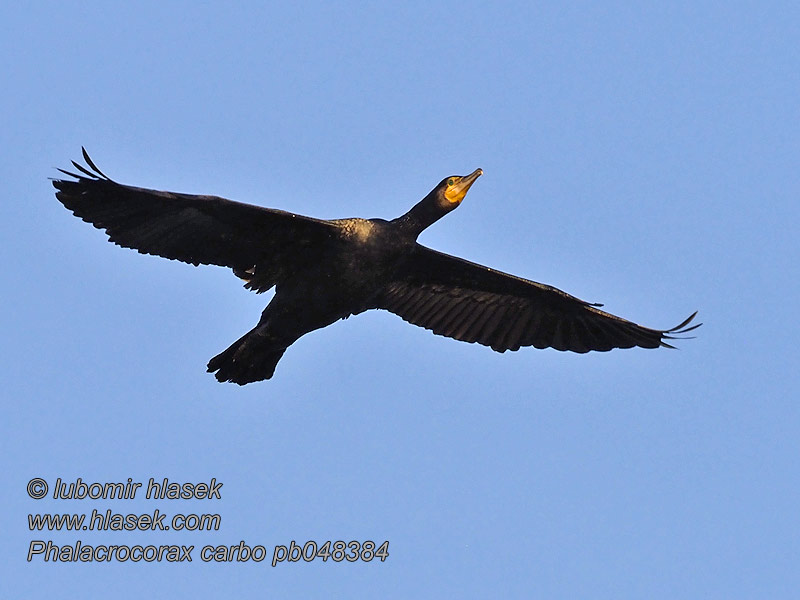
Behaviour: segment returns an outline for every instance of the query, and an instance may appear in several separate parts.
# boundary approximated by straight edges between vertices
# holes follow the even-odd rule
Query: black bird
[[[109,240],[120,246],[195,265],[210,264],[231,268],[234,274],[246,281],[245,287],[260,293],[275,287],[276,292],[256,327],[207,363],[218,380],[243,384],[271,378],[284,351],[304,334],[369,309],[386,309],[411,323],[458,340],[483,344],[499,352],[530,346],[582,353],[616,348],[672,346],[667,341],[700,325],[688,326],[697,313],[667,331],[646,328],[598,309],[599,304],[588,303],[550,286],[523,279],[429,249],[415,242],[422,231],[458,206],[483,170],[478,169],[469,175],[447,177],[407,213],[394,220],[352,218],[333,220],[321,220],[215,197],[158,191],[118,184],[103,174],[82,150],[87,167],[72,161],[77,173],[58,169],[75,180],[53,180],[58,200],[77,216],[108,233]]]

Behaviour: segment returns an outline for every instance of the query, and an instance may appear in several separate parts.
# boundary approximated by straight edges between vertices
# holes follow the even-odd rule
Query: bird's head
[[[433,190],[440,206],[447,211],[454,209],[461,203],[472,185],[483,172],[480,168],[470,174],[465,176],[450,176],[442,180],[438,186]]]
[[[398,219],[401,228],[415,239],[422,231],[454,209],[461,203],[471,186],[483,172],[480,168],[465,176],[450,176],[445,178],[408,212]]]

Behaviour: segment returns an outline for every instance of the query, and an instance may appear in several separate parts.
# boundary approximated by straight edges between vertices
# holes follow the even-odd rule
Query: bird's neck
[[[407,213],[393,221],[406,235],[413,237],[415,241],[422,231],[441,218],[449,211],[443,210],[433,195],[428,195],[408,211]]]

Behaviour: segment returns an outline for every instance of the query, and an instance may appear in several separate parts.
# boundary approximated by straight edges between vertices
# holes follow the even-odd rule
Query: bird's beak
[[[446,195],[448,200],[453,203],[459,203],[461,202],[472,185],[483,173],[482,169],[479,168],[470,174],[461,178],[460,180],[447,190]]]

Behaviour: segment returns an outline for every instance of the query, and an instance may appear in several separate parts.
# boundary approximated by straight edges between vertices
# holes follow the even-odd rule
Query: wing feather
[[[58,169],[73,179],[57,179],[53,181],[58,200],[78,217],[107,233],[110,241],[120,246],[196,265],[207,264],[231,267],[238,274],[246,273],[247,286],[260,292],[268,289],[300,261],[311,261],[337,239],[341,227],[333,222],[310,218],[287,212],[236,202],[219,197],[166,192],[119,184],[102,173],[83,148],[83,156],[88,167],[72,161],[77,173]]]
[[[700,325],[690,325],[696,312],[678,326],[665,330],[650,329],[600,310],[599,305],[583,301],[556,288],[507,274],[417,245],[377,301],[376,307],[391,311],[409,322],[431,330],[435,333],[463,341],[480,343],[500,352],[530,346],[582,353],[638,346],[644,348],[673,347],[665,341],[692,330]]]

